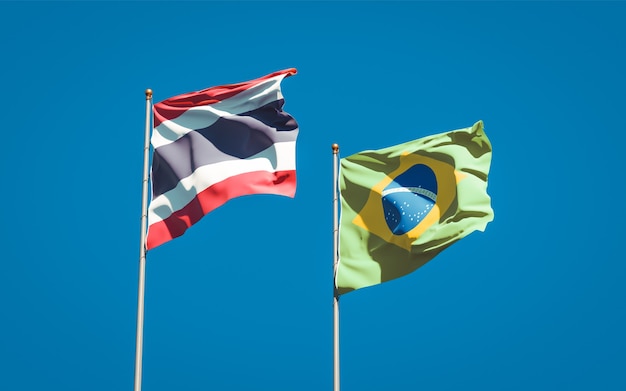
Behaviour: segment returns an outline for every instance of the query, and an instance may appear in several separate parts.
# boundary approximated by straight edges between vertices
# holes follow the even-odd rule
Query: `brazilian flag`
[[[420,267],[458,240],[477,230],[484,231],[487,223],[493,220],[493,212],[486,189],[492,154],[491,144],[483,130],[483,124],[481,120],[471,127],[434,135],[376,151],[366,151],[341,159],[340,180],[341,213],[339,235],[339,262],[336,270],[335,283],[339,294],[391,280],[408,274]]]

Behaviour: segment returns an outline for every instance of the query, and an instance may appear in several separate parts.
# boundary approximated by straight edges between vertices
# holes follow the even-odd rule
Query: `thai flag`
[[[296,188],[295,163],[295,154],[298,125],[294,118],[282,110],[284,102],[280,87],[281,80],[296,73],[296,69],[288,69],[270,74],[252,81],[215,87],[170,98],[154,105],[154,129],[151,140],[154,149],[152,163],[152,198],[149,206],[146,248],[151,249],[181,235],[206,214],[235,197],[252,194],[274,194],[294,197]]]

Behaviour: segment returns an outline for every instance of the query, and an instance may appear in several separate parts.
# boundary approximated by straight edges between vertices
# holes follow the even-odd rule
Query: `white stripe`
[[[280,88],[280,84],[282,80],[286,75],[282,74],[268,79],[232,97],[210,105],[194,107],[188,110],[183,114],[173,120],[167,120],[155,127],[151,138],[151,142],[154,148],[169,144],[175,141],[191,131],[205,128],[216,122],[220,117],[227,116],[232,116],[250,111],[277,100],[283,98]]]
[[[150,202],[148,214],[148,226],[167,218],[174,212],[181,209],[191,201],[201,192],[213,185],[233,176],[245,173],[259,171],[275,172],[280,171],[295,170],[296,166],[295,155],[296,141],[275,143],[264,151],[245,159],[224,161],[200,167],[189,176],[181,180],[175,188],[157,197]],[[272,164],[272,160],[276,160],[276,165]]]
[[[436,202],[437,195],[433,192],[423,188],[419,187],[402,187],[398,188],[394,188],[385,190],[381,193],[383,197],[389,194],[402,192],[409,193],[416,193],[425,196],[434,202]]]

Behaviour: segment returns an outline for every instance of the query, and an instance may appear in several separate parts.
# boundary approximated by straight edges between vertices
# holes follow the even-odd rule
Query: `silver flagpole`
[[[139,273],[137,317],[136,340],[135,374],[134,385],[134,391],[141,391],[142,371],[143,332],[144,316],[145,278],[146,252],[145,242],[146,238],[148,200],[148,171],[149,161],[150,129],[150,114],[152,95],[152,89],[146,89],[145,93],[146,97],[146,116],[145,129],[144,152],[143,178],[141,228],[140,239]]]
[[[334,258],[333,262],[334,268],[334,298],[333,302],[334,312],[334,330],[333,334],[334,346],[334,391],[340,391],[339,338],[339,296],[336,284],[336,280],[338,261],[338,177],[338,154],[339,148],[338,144],[332,144],[333,154],[333,225],[334,223],[333,234],[334,243],[333,252]]]

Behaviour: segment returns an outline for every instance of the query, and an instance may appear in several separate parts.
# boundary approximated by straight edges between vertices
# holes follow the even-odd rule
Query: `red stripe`
[[[275,72],[265,76],[250,81],[208,88],[200,91],[183,94],[165,100],[154,105],[153,109],[154,115],[153,126],[155,127],[166,120],[171,120],[176,118],[192,107],[204,106],[216,103],[231,97],[256,85],[263,81],[276,76],[284,74],[288,77],[297,73],[296,68],[291,68],[284,70]]]
[[[281,171],[273,173],[261,171],[246,173],[228,178],[221,182],[215,184],[198,194],[191,202],[181,209],[175,212],[166,219],[150,225],[147,238],[146,245],[149,250],[182,235],[187,229],[200,220],[203,216],[222,205],[230,199],[244,195],[259,194],[273,194],[294,197],[296,188],[296,174],[294,169],[289,171]]]

